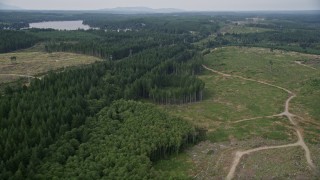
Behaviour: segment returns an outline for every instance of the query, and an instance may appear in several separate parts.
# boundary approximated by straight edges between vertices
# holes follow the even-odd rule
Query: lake
[[[30,23],[29,25],[30,27],[28,28],[36,28],[47,29],[49,28],[59,30],[73,30],[82,29],[87,30],[91,28],[90,26],[86,25],[84,25],[82,20],[77,20],[75,21],[50,21],[44,22]]]

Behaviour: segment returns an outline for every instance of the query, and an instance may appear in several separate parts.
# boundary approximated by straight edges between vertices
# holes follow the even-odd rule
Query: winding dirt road
[[[289,106],[290,102],[296,95],[291,91],[285,88],[265,82],[265,81],[256,80],[243,77],[242,76],[226,74],[212,69],[207,67],[207,66],[203,65],[204,68],[210,71],[226,77],[233,77],[249,81],[255,82],[266,85],[274,87],[282,90],[288,93],[290,97],[286,100],[285,105],[285,111],[279,114],[268,116],[264,116],[269,118],[277,116],[283,116],[287,117],[291,124],[294,125],[294,128],[297,134],[298,139],[296,143],[289,144],[276,146],[267,146],[251,149],[244,151],[237,151],[235,155],[234,159],[228,174],[226,178],[227,180],[231,180],[234,177],[236,169],[243,155],[253,153],[259,151],[271,149],[285,148],[289,147],[300,146],[304,149],[307,162],[312,169],[315,169],[315,166],[312,161],[310,151],[307,145],[305,144],[303,136],[301,132],[301,129],[293,119],[293,117],[297,116],[289,112]],[[251,120],[263,118],[264,117],[258,117],[254,118],[245,119],[237,121],[235,123]],[[298,117],[301,118],[303,117]]]

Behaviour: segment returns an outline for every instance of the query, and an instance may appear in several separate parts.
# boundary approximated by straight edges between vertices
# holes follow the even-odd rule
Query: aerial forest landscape
[[[215,0],[183,1],[109,0],[71,1],[0,0],[0,179],[7,180],[42,179],[164,179],[229,180],[244,179],[320,179],[320,3],[316,0],[273,0],[265,1],[241,0],[233,5],[232,0],[220,1]]]

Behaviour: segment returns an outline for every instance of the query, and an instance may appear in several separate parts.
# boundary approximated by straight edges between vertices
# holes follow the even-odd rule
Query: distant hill
[[[117,7],[115,8],[102,9],[99,11],[102,11],[119,14],[142,14],[159,13],[169,13],[180,12],[184,12],[184,10],[171,8],[166,8],[156,9],[145,7]]]
[[[16,6],[8,5],[0,2],[0,10],[20,10],[22,9]]]

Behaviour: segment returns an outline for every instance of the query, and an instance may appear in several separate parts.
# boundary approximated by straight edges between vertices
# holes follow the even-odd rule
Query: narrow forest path
[[[289,96],[285,103],[285,108],[283,112],[279,114],[268,116],[265,117],[286,116],[290,122],[294,127],[295,130],[297,134],[298,139],[296,143],[289,144],[276,146],[267,146],[251,149],[244,151],[237,151],[235,155],[234,159],[228,174],[226,178],[227,180],[231,180],[234,177],[236,169],[243,155],[248,154],[259,151],[270,149],[286,148],[287,147],[301,146],[304,149],[307,162],[312,169],[315,169],[315,165],[313,164],[309,148],[308,147],[305,143],[303,136],[301,132],[301,129],[293,119],[296,115],[289,112],[289,105],[291,100],[295,97],[296,97],[296,94],[289,90],[280,86],[274,85],[264,81],[251,79],[236,75],[225,74],[225,73],[218,71],[212,69],[204,65],[203,66],[204,68],[210,71],[226,77],[233,77],[249,81],[255,82],[266,85],[274,87],[282,90],[288,93],[290,95]],[[262,117],[256,117],[258,118],[253,118],[245,119],[237,121],[235,122],[240,122],[257,119],[264,118]]]
[[[304,64],[300,61],[293,61],[297,64],[303,66],[310,69],[317,70],[317,69],[311,66],[309,66],[305,64]]]
[[[232,122],[233,123],[238,123],[246,121],[257,120],[255,119],[269,118],[278,117],[282,116],[282,113],[279,114],[277,114],[268,116],[264,116],[249,118],[243,119]]]

